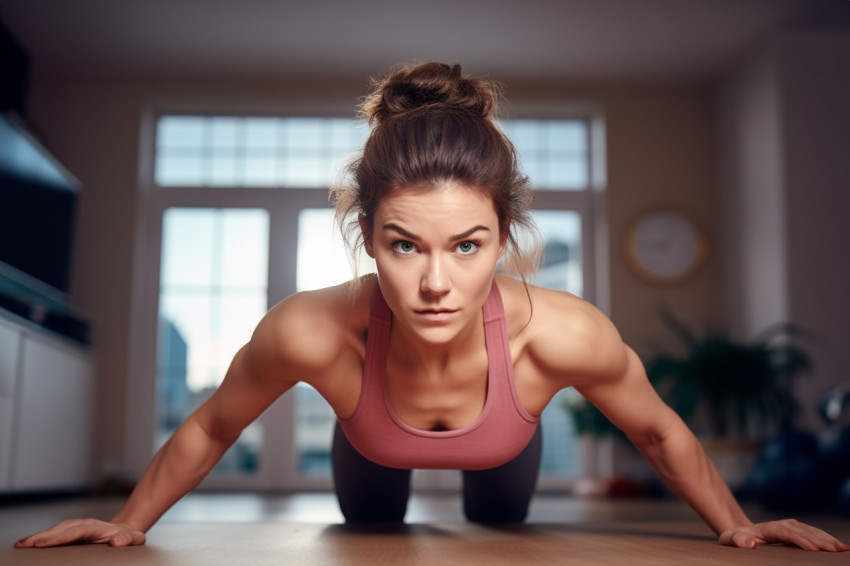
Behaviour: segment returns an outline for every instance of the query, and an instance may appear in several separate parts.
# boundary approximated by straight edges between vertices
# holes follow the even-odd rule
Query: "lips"
[[[420,317],[429,321],[438,322],[447,320],[459,310],[455,309],[422,309],[413,311]]]

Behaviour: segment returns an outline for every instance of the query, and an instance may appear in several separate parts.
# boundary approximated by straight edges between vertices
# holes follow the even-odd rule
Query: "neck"
[[[470,353],[486,349],[484,334],[483,314],[479,313],[471,323],[448,342],[442,343],[429,342],[394,324],[391,331],[389,350],[389,354],[398,366],[408,368],[415,368],[417,373],[440,375],[454,362],[470,357]]]

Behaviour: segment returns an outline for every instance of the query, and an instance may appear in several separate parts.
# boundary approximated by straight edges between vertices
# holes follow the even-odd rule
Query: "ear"
[[[374,255],[370,225],[366,218],[363,214],[358,214],[358,222],[360,226],[364,244],[364,248],[368,256],[374,259]]]
[[[509,218],[504,221],[504,222],[501,228],[499,236],[499,258],[502,258],[506,252],[507,242],[510,232],[510,228],[511,222]]]

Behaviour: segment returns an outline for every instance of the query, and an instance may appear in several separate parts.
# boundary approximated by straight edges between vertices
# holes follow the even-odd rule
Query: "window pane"
[[[296,469],[299,475],[308,476],[328,476],[331,472],[331,462],[330,451],[336,418],[333,411],[321,395],[309,385],[298,383],[290,393],[295,395],[295,445]]]
[[[214,117],[210,119],[210,144],[211,148],[220,152],[223,150],[229,153],[234,153],[242,137],[239,122],[236,118],[228,117]]]
[[[552,152],[582,152],[586,151],[587,139],[587,130],[585,122],[576,120],[570,121],[558,120],[560,121],[548,121],[544,123],[548,131],[547,142],[547,149]]]
[[[535,210],[532,214],[544,241],[544,258],[536,279],[534,283],[549,288],[566,291],[581,297],[583,290],[583,282],[581,248],[581,215],[574,211],[550,210]],[[578,394],[573,389],[559,391],[541,415],[541,424],[543,428],[543,454],[541,464],[541,472],[548,475],[567,476],[579,473],[580,455],[573,421],[565,407],[565,401]]]
[[[246,289],[242,294],[237,291],[229,292],[217,298],[217,321],[215,341],[217,347],[210,361],[214,363],[214,378],[220,382],[224,375],[235,353],[248,342],[255,328],[267,309],[267,299],[264,294],[259,294],[253,289]]]
[[[558,210],[532,210],[532,215],[544,240],[544,258],[534,283],[540,286],[567,291],[581,297],[583,293],[583,281],[581,247],[581,217],[578,212]]]
[[[209,165],[209,177],[208,179],[210,186],[226,186],[231,187],[240,185],[241,170],[236,156],[231,154],[225,154],[217,153],[214,159]]]
[[[158,122],[155,179],[160,186],[238,186],[261,187],[305,187],[326,188],[335,178],[347,157],[361,148],[370,131],[366,122],[340,118],[210,117],[164,116]],[[514,143],[524,170],[530,177],[535,188],[553,190],[583,190],[588,188],[589,176],[588,128],[585,120],[513,120],[500,122],[501,127]]]
[[[333,218],[333,210],[329,208],[317,209],[305,209],[299,212],[297,254],[297,287],[298,291],[322,288],[345,282],[353,277],[349,258]],[[305,475],[330,475],[330,449],[335,416],[331,408],[315,390],[305,384],[299,384],[293,391],[295,397],[295,455],[298,473]],[[375,270],[370,259],[362,260],[359,272],[363,274]]]
[[[245,167],[243,181],[245,186],[264,187],[276,186],[276,159],[272,156],[247,156],[244,161]]]
[[[536,188],[546,187],[549,186],[545,160],[544,162],[537,158],[536,154],[521,155],[521,165],[524,171],[532,181],[532,186]]]
[[[155,179],[157,184],[164,186],[198,186],[203,184],[203,178],[202,174],[203,160],[201,154],[190,155],[175,153],[174,155],[168,156],[158,156],[155,170]]]
[[[187,416],[209,397],[222,380],[234,354],[248,339],[267,308],[267,272],[269,225],[268,212],[256,209],[171,208],[164,213],[157,359],[156,444],[157,449]],[[248,473],[256,472],[263,436],[262,423],[256,422],[249,427],[216,467],[217,472]]]
[[[311,150],[315,152],[320,150],[326,146],[327,141],[323,135],[324,125],[325,120],[305,118],[291,118],[287,120],[287,128],[286,145],[291,148],[302,150]]]
[[[212,276],[214,259],[213,250],[214,217],[209,213],[209,209],[180,209],[175,208],[166,210],[163,221],[163,242],[161,276],[161,284],[168,287],[185,286],[199,286],[207,284]]]
[[[589,161],[587,123],[583,120],[508,120],[500,122],[500,127],[515,145],[522,169],[530,178],[533,188],[549,190],[585,190],[589,188]]]
[[[216,342],[215,321],[211,295],[209,291],[204,292],[197,289],[171,290],[163,290],[160,295],[160,313],[162,318],[174,326],[173,330],[187,344],[186,363],[186,383],[190,390],[196,392],[216,385],[219,380],[216,374],[215,349]]]
[[[165,149],[184,148],[198,148],[202,146],[203,142],[203,126],[204,118],[198,117],[167,116],[160,119],[157,131],[157,147]]]
[[[330,131],[329,140],[329,144],[335,154],[344,153],[349,153],[361,147],[365,142],[368,131],[366,128],[352,127],[351,121],[346,119],[330,119],[328,123]]]
[[[334,212],[329,208],[321,209],[304,209],[299,214],[297,253],[297,287],[298,291],[323,288],[339,284],[352,279],[353,272],[348,254],[333,218]],[[361,275],[375,271],[374,262],[364,254],[360,254],[358,273]]]
[[[155,172],[155,181],[159,186],[268,187],[326,188],[336,178],[344,158],[361,147],[369,130],[363,121],[339,118],[300,118],[220,116],[208,117],[164,116],[158,121]]]
[[[585,189],[589,186],[588,169],[586,159],[554,156],[550,161],[549,168],[548,182],[546,186],[540,188],[558,188]]]
[[[511,136],[514,144],[521,155],[530,157],[537,153],[540,149],[541,135],[540,125],[538,121],[524,120],[515,120],[513,126]]]
[[[220,219],[222,260],[219,265],[221,280],[224,286],[243,287],[253,289],[264,288],[268,277],[268,214],[259,214],[254,209],[232,209]],[[240,266],[236,270],[233,266]]]
[[[245,147],[249,152],[253,150],[271,150],[277,147],[278,143],[277,127],[276,120],[272,118],[248,118],[244,120],[245,134]]]
[[[333,218],[333,211],[329,209],[306,209],[299,212],[297,255],[297,290],[317,289],[341,283],[351,278],[351,271],[341,239],[336,233]],[[295,395],[295,448],[296,468],[299,475],[330,475],[330,451],[335,415],[323,398],[310,386],[300,384],[292,391]]]
[[[352,152],[363,147],[370,133],[370,128],[367,122],[363,120],[357,120],[352,125],[352,144],[350,148]]]
[[[543,429],[543,448],[541,460],[541,473],[550,476],[577,476],[580,471],[580,449],[573,419],[564,405],[568,400],[580,396],[573,388],[562,390],[555,395],[541,415],[541,425]]]
[[[327,176],[328,166],[320,156],[300,151],[293,151],[290,157],[287,161],[285,170],[279,183],[287,186],[300,187],[311,187],[320,185]]]

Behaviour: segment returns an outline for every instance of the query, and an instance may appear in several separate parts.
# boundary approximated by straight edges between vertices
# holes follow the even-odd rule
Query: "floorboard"
[[[149,532],[147,546],[115,549],[100,545],[85,545],[51,549],[15,549],[10,547],[18,537],[67,516],[112,514],[121,500],[103,499],[41,503],[0,507],[0,564],[17,566],[72,565],[214,566],[239,564],[342,565],[452,565],[551,564],[659,565],[748,564],[793,565],[850,564],[850,553],[812,553],[784,546],[763,546],[751,551],[720,546],[703,523],[677,501],[626,501],[538,498],[532,508],[530,524],[495,528],[466,523],[459,517],[455,498],[414,497],[406,525],[395,527],[354,528],[339,524],[332,499],[324,495],[293,497],[198,495],[183,500]],[[807,519],[845,540],[850,540],[850,521],[825,515]]]

